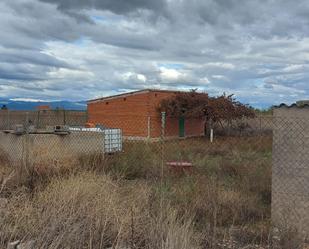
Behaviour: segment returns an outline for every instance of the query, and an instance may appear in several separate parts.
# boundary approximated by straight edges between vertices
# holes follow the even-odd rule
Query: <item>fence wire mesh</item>
[[[267,223],[273,216],[273,222],[277,225],[292,226],[309,234],[309,213],[308,120],[300,119],[291,119],[269,115],[261,115],[254,118],[238,120],[213,125],[211,131],[204,119],[187,119],[166,117],[165,115],[142,116],[137,113],[134,117],[125,115],[102,115],[94,125],[89,124],[86,112],[58,111],[40,111],[23,113],[3,110],[0,115],[0,141],[1,163],[16,167],[20,165],[24,169],[32,172],[33,177],[41,177],[45,174],[55,174],[78,168],[98,170],[130,180],[135,179],[148,179],[155,181],[160,179],[165,196],[184,210],[195,208],[196,212],[196,223],[204,222],[212,227],[248,226],[254,224],[260,229],[261,224]],[[268,240],[267,235],[261,233],[259,239]]]
[[[83,126],[87,121],[87,113],[84,111],[74,111],[58,109],[59,110],[50,110],[28,111],[18,111],[4,110],[0,110],[0,130],[7,130],[14,129],[16,125],[20,124],[25,126],[30,124],[38,129],[46,129],[47,126],[63,125],[76,126]]]

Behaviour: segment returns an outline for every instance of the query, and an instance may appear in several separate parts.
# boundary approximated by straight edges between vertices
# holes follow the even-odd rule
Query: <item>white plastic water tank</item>
[[[121,129],[113,128],[103,128],[105,129],[99,128],[93,128],[75,127],[71,127],[68,129],[72,132],[96,132],[102,134],[102,139],[104,139],[104,148],[102,148],[105,154],[106,153],[111,153],[118,152],[122,151],[122,131]]]
[[[105,129],[104,132],[104,136],[105,152],[107,153],[111,153],[115,152],[122,151],[122,133],[121,129]]]

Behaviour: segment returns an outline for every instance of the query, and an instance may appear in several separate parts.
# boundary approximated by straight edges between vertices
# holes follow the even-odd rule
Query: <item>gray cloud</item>
[[[137,10],[144,9],[151,10],[157,12],[163,12],[165,5],[165,1],[161,0],[151,1],[153,0],[129,0],[131,1],[123,0],[78,0],[41,0],[39,1],[57,4],[58,9],[65,11],[72,10],[91,9],[95,9],[108,10],[117,14],[124,14],[139,11]]]
[[[23,97],[43,99],[67,99],[76,100],[93,98],[122,91],[154,87],[177,89],[199,88],[213,94],[219,94],[223,92],[234,93],[242,100],[261,106],[269,105],[284,101],[294,101],[298,99],[309,98],[309,14],[309,3],[304,0],[296,2],[285,0],[264,0],[260,1],[230,0],[194,0],[190,1],[172,0],[147,1],[81,0],[77,1],[57,0],[5,0],[0,2],[0,31],[2,35],[0,42],[0,97]]]
[[[71,66],[67,63],[49,55],[43,53],[31,51],[24,50],[20,51],[4,49],[0,49],[0,53],[1,61],[2,63],[21,64],[27,63],[28,64],[38,65],[51,67],[64,68],[71,68]]]

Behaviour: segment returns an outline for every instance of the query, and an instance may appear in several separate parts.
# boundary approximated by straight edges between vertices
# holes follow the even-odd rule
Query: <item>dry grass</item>
[[[242,138],[218,138],[212,145],[204,139],[193,139],[178,141],[169,141],[164,144],[164,153],[163,162],[161,155],[162,144],[137,142],[124,144],[124,152],[111,156],[93,155],[81,156],[78,165],[59,167],[48,167],[29,165],[27,170],[17,171],[12,185],[8,184],[4,195],[10,200],[2,219],[3,225],[0,229],[0,248],[5,246],[7,242],[17,239],[35,239],[38,248],[120,248],[125,245],[134,248],[182,248],[224,248],[217,245],[222,241],[234,240],[240,245],[256,244],[269,245],[270,221],[271,161],[271,137]],[[161,163],[170,160],[188,160],[194,163],[195,170],[192,175],[176,177],[165,168],[163,180],[160,176]]]
[[[119,248],[123,245],[132,246],[136,248],[192,248],[192,233],[191,220],[179,217],[176,210],[168,205],[163,208],[161,213],[154,209],[149,208],[152,200],[150,187],[146,184],[137,182],[124,185],[105,176],[87,172],[65,178],[55,178],[42,190],[35,193],[31,196],[27,193],[20,193],[10,199],[6,214],[3,218],[3,225],[0,235],[0,245],[4,246],[9,241],[17,239],[34,239],[36,243],[36,248],[105,248],[110,247]]]

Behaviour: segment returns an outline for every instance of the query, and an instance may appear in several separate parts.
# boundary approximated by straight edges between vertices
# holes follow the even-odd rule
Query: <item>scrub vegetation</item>
[[[81,156],[75,165],[63,165],[63,167],[41,166],[20,165],[13,168],[9,164],[5,155],[1,155],[1,199],[6,200],[0,208],[0,248],[5,248],[8,242],[16,240],[28,241],[33,240],[38,248],[160,248],[173,249],[210,248],[252,248],[248,245],[264,247],[271,246],[270,227],[271,183],[271,150],[272,140],[270,136],[217,138],[212,144],[206,138],[147,143],[139,141],[125,142],[123,152],[109,156],[95,155]],[[193,165],[192,172],[176,172],[166,166],[166,161],[190,161]]]

